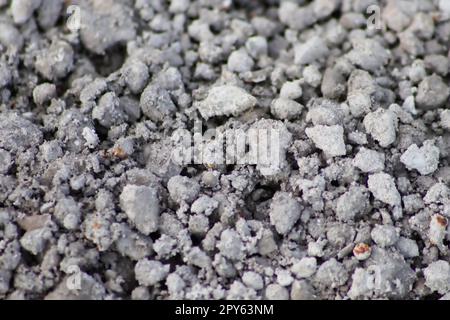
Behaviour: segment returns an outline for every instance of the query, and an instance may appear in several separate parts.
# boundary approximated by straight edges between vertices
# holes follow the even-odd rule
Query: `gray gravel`
[[[100,0],[0,0],[0,299],[238,299],[300,300],[309,299],[450,299],[450,137],[449,80],[450,6],[447,0]],[[366,11],[370,5],[379,5],[381,16],[369,17]],[[268,141],[275,142],[267,159],[259,148]],[[220,163],[212,150],[222,150]],[[203,143],[203,158],[196,147]],[[246,140],[232,139],[244,135]]]

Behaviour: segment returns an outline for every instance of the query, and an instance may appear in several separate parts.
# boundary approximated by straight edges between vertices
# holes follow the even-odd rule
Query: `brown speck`
[[[363,254],[369,251],[370,249],[369,245],[368,245],[364,243],[360,243],[356,245],[353,250],[354,254],[357,255]]]
[[[113,152],[111,152],[114,157],[118,158],[123,159],[127,158],[128,155],[126,153],[122,148],[118,147],[115,148],[111,151]]]
[[[442,226],[445,227],[448,225],[448,221],[447,218],[443,217],[443,216],[438,214],[438,215],[435,216],[436,221]]]

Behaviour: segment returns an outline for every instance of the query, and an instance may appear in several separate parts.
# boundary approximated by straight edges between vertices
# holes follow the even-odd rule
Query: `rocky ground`
[[[450,0],[99,0],[0,0],[0,299],[450,299],[449,229],[450,205],[450,131],[449,86]],[[210,129],[249,132],[253,129],[277,130],[279,137],[279,166],[252,164],[197,162],[180,164],[172,158],[178,132],[196,133],[195,124],[200,123],[200,134]]]

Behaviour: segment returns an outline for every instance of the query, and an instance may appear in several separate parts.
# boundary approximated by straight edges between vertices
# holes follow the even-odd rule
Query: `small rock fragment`
[[[12,0],[11,5],[11,13],[13,17],[14,23],[18,24],[22,24],[29,20],[35,10],[38,9],[41,4],[41,0]]]
[[[364,125],[367,132],[372,135],[375,140],[378,141],[381,147],[385,148],[389,146],[395,142],[397,137],[396,133],[398,124],[398,120],[395,114],[389,110],[379,109],[376,111],[368,114],[364,119]]]
[[[437,291],[440,294],[444,294],[450,291],[450,264],[446,261],[440,260],[432,263],[424,270],[425,281],[426,279],[425,285],[430,288],[433,292]]]
[[[137,262],[134,270],[136,279],[140,285],[145,286],[153,286],[162,281],[166,278],[169,273],[170,267],[169,265],[164,265],[160,262],[146,259],[142,259]]]
[[[399,238],[397,230],[393,226],[385,225],[376,225],[372,231],[371,236],[374,242],[378,245],[383,248],[391,246],[395,244]]]
[[[397,206],[401,204],[401,197],[397,189],[394,179],[389,174],[383,173],[375,173],[377,174],[370,175],[368,179],[368,187],[371,192],[375,198],[383,202],[392,206]]]
[[[274,225],[277,232],[283,235],[289,233],[299,218],[301,213],[302,207],[296,200],[292,198],[290,194],[282,192],[278,192],[274,197],[270,206],[270,220],[272,225]]]
[[[230,259],[239,261],[244,258],[245,255],[243,249],[243,244],[238,233],[232,229],[228,229],[223,231],[221,235],[220,240],[217,246],[220,251],[222,255]]]
[[[344,285],[347,281],[349,277],[348,272],[342,263],[338,262],[336,259],[332,258],[322,264],[318,269],[315,276],[315,281],[320,285],[329,288],[335,288]]]
[[[346,148],[344,138],[344,130],[341,125],[329,126],[317,125],[311,128],[307,128],[305,131],[308,137],[313,141],[317,148],[321,149],[327,156],[332,157],[342,156],[346,155]]]
[[[200,186],[197,181],[194,180],[187,177],[181,176],[173,176],[169,181],[167,185],[171,198],[175,201],[179,203],[183,202],[192,203],[197,197],[200,190]]]
[[[237,50],[232,53],[229,57],[228,62],[228,69],[233,72],[242,73],[246,72],[251,71],[254,65],[254,63],[253,59],[249,56],[245,50]]]
[[[278,284],[270,284],[266,287],[265,294],[265,298],[268,300],[289,300],[289,294],[288,290],[284,287]]]
[[[367,189],[361,187],[353,186],[337,200],[336,213],[339,220],[346,221],[351,221],[360,216],[366,212],[368,200]]]
[[[353,160],[353,165],[359,169],[363,172],[368,173],[374,173],[379,172],[384,170],[385,166],[385,154],[381,153],[362,147],[357,154]]]
[[[291,267],[291,271],[295,274],[297,278],[308,278],[312,276],[316,272],[317,266],[317,262],[316,258],[312,257],[311,258],[307,257],[305,257]]]
[[[417,170],[422,175],[427,175],[435,172],[438,168],[440,152],[439,148],[435,146],[433,141],[429,140],[424,142],[423,147],[419,148],[416,144],[411,145],[403,154],[399,160],[410,170]]]
[[[271,113],[278,119],[283,119],[291,120],[297,118],[301,113],[303,109],[303,106],[295,101],[285,98],[280,98],[274,100],[271,105]]]
[[[34,102],[38,105],[43,105],[44,103],[49,101],[56,96],[56,87],[54,84],[48,83],[44,83],[37,86],[36,87],[33,91],[33,98]]]
[[[425,110],[431,110],[439,108],[443,106],[447,102],[450,95],[450,91],[449,87],[445,84],[441,77],[437,75],[431,75],[433,76],[426,77],[420,84],[417,92],[416,101],[418,108]]]
[[[131,185],[126,185],[120,196],[120,203],[122,208],[125,212],[130,220],[134,223],[137,229],[145,235],[147,235],[158,230],[159,213],[160,209],[156,191],[151,187]]]
[[[209,92],[207,97],[205,100],[198,103],[197,108],[204,119],[207,119],[218,116],[237,116],[245,111],[254,107],[257,102],[256,98],[247,93],[244,89],[230,85],[213,87]]]
[[[304,43],[297,44],[294,49],[295,53],[295,63],[301,65],[311,64],[313,62],[319,60],[323,58],[328,54],[329,50],[324,40],[318,36],[314,36],[308,40]]]

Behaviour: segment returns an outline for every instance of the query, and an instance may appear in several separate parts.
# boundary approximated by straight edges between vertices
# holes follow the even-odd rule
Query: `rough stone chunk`
[[[49,29],[54,26],[57,22],[59,18],[63,7],[66,1],[62,0],[42,0],[42,3],[37,12],[38,16],[38,21],[40,26],[45,29]]]
[[[393,112],[389,110],[385,110],[380,108],[376,111],[368,114],[364,119],[364,125],[367,132],[372,135],[375,140],[379,142],[380,146],[385,148],[389,146],[395,142],[397,136],[396,132],[398,124],[398,120],[396,116]]]
[[[251,71],[254,65],[254,61],[253,60],[248,54],[245,50],[241,49],[241,50],[234,51],[229,57],[228,62],[228,69],[233,72],[241,73]]]
[[[0,43],[4,46],[8,48],[14,48],[15,50],[19,50],[22,48],[23,44],[23,37],[17,28],[15,28],[12,24],[4,22],[0,22]]]
[[[208,119],[212,117],[221,116],[237,116],[247,110],[254,107],[258,100],[243,89],[232,85],[225,85],[212,88],[205,100],[198,103],[197,108],[204,119]]]
[[[114,92],[108,92],[101,97],[99,102],[97,106],[93,109],[92,114],[92,118],[98,120],[101,125],[105,127],[109,128],[115,125],[121,124],[125,119],[125,115],[123,111],[120,107],[120,101]]]
[[[366,173],[374,173],[379,172],[384,170],[385,166],[385,154],[381,153],[362,147],[353,160],[353,165],[358,168],[362,171]]]
[[[242,279],[243,283],[248,287],[252,288],[256,290],[260,290],[264,288],[264,283],[263,279],[258,273],[251,271],[247,271],[243,273]]]
[[[419,248],[417,244],[414,240],[403,237],[400,237],[396,244],[396,247],[402,255],[406,258],[413,258],[419,256]]]
[[[187,177],[181,176],[173,176],[169,181],[167,185],[171,198],[175,201],[179,203],[183,202],[192,203],[197,197],[200,190],[200,186],[197,181],[194,180]]]
[[[351,187],[350,190],[343,194],[337,201],[336,214],[339,220],[345,221],[349,221],[353,220],[360,215],[364,214],[366,210],[368,202],[368,198],[367,193],[365,188],[359,187]]]
[[[303,92],[300,81],[290,81],[292,82],[288,82],[284,83],[280,91],[280,98],[284,98],[293,100],[297,99],[301,97]]]
[[[132,40],[136,35],[135,24],[133,21],[133,14],[131,9],[123,2],[118,2],[114,0],[96,0],[94,1],[83,1],[81,7],[81,13],[83,20],[83,26],[80,30],[80,34],[82,42],[87,49],[97,54],[104,54],[106,50],[117,44]]]
[[[137,229],[144,234],[147,235],[158,230],[159,215],[160,211],[159,200],[158,201],[156,190],[150,187],[145,186],[127,185],[123,190],[120,196],[120,203],[122,208],[125,212],[130,220],[134,223]]]
[[[441,125],[442,127],[448,131],[450,131],[450,110],[443,110],[440,115]]]
[[[272,284],[268,285],[265,291],[265,298],[268,300],[289,300],[289,293],[287,289],[282,286],[278,284]]]
[[[310,39],[304,43],[298,44],[294,47],[295,55],[295,63],[302,65],[309,64],[315,61],[319,60],[323,58],[328,54],[329,50],[324,39],[317,36],[315,36]]]
[[[312,257],[305,257],[291,267],[291,271],[299,278],[308,278],[312,276],[316,272],[317,268],[317,262],[316,258]]]
[[[59,199],[55,207],[54,211],[54,215],[59,222],[68,230],[76,230],[79,226],[81,215],[81,211],[78,205],[72,197],[68,197]]]
[[[41,4],[41,0],[12,0],[11,5],[11,13],[13,17],[14,23],[18,24],[22,24],[29,20],[30,18],[33,14],[36,9],[38,9]]]
[[[305,131],[308,137],[313,141],[317,148],[321,149],[327,156],[332,157],[342,156],[346,155],[346,148],[344,138],[344,130],[342,126],[338,125],[332,126],[328,126],[318,125],[312,128],[307,128]]]
[[[244,250],[243,251],[244,247],[242,241],[239,235],[236,231],[231,229],[228,229],[223,231],[221,235],[220,240],[217,246],[220,251],[222,255],[232,260],[240,261],[245,257]]]
[[[56,87],[54,84],[48,83],[43,83],[37,86],[36,86],[34,90],[33,91],[33,98],[34,102],[38,105],[42,105],[46,102],[49,101],[56,96]]]
[[[401,204],[401,197],[398,191],[393,177],[388,174],[384,173],[375,173],[377,174],[370,175],[368,179],[368,185],[369,189],[372,193],[375,198],[385,203],[393,206],[397,206]]]
[[[13,160],[10,153],[9,152],[5,150],[0,148],[0,174],[6,174],[9,170],[11,167],[13,163]]]
[[[440,152],[439,148],[435,146],[433,141],[427,140],[420,149],[416,144],[411,145],[403,154],[399,160],[410,170],[417,170],[422,175],[426,175],[430,174],[434,172],[438,169]]]
[[[0,113],[0,147],[8,151],[16,152],[20,149],[24,150],[41,144],[43,140],[43,134],[38,127],[29,121],[13,113]]]
[[[140,285],[147,286],[153,286],[165,279],[169,273],[170,267],[169,265],[164,265],[158,261],[154,261],[146,259],[143,259],[138,261],[136,265],[134,270],[136,279]]]
[[[335,288],[344,285],[347,281],[349,277],[348,272],[342,263],[338,262],[336,259],[332,258],[322,264],[317,271],[316,275],[314,280],[321,286],[328,288]]]
[[[148,68],[146,64],[141,61],[137,60],[138,61],[132,61],[126,65],[123,69],[123,76],[126,83],[128,87],[132,93],[137,94],[141,93],[145,86],[148,80],[149,76]]]
[[[316,22],[317,18],[315,16],[313,7],[311,6],[300,7],[296,4],[292,2],[288,1],[283,1],[280,5],[278,13],[280,21],[287,26],[292,29],[301,31],[308,27]]]
[[[337,100],[346,93],[346,79],[344,75],[340,69],[336,67],[331,67],[326,69],[323,78],[321,88],[322,93],[324,97]]]
[[[450,264],[446,261],[440,260],[430,264],[424,271],[425,281],[426,279],[425,285],[431,289],[434,293],[436,291],[441,294],[444,294],[450,291]]]
[[[283,235],[289,233],[299,218],[301,213],[302,207],[290,194],[282,192],[278,192],[274,197],[270,206],[270,220],[272,225],[274,225],[277,232]]]
[[[47,243],[47,241],[51,239],[52,235],[51,231],[47,227],[37,229],[28,231],[24,234],[20,240],[20,243],[23,248],[34,255],[37,255],[43,252]]]
[[[154,121],[163,121],[177,110],[177,109],[168,91],[155,84],[149,84],[145,89],[141,96],[140,101],[140,106],[143,113],[145,115]]]
[[[298,117],[301,113],[303,109],[303,105],[293,100],[288,99],[284,98],[279,98],[281,99],[276,99],[272,102],[271,107],[271,112],[276,118],[281,119],[285,119],[289,120]]]
[[[404,298],[410,293],[416,278],[416,274],[411,268],[408,263],[406,263],[402,257],[374,246],[371,257],[367,261],[367,268],[357,268],[353,274],[351,287],[348,293],[349,299],[356,299],[376,297],[395,298],[399,299]]]
[[[37,71],[48,80],[54,80],[62,78],[68,75],[68,73],[72,70],[74,61],[74,52],[72,46],[68,43],[64,41],[56,41],[51,44],[49,48],[40,52],[37,56],[35,66]]]
[[[389,52],[378,42],[376,40],[363,38],[356,38],[351,40],[353,48],[354,49],[347,54],[347,58],[355,65],[360,67],[365,70],[374,72],[388,63],[390,56]]]
[[[371,236],[374,242],[382,248],[394,245],[398,240],[399,238],[397,231],[394,226],[386,225],[376,225],[372,231]]]
[[[419,85],[417,94],[416,99],[416,103],[419,109],[429,110],[436,109],[441,107],[447,102],[450,95],[450,89],[445,83],[440,76],[436,75],[431,75],[433,76],[426,77]]]

